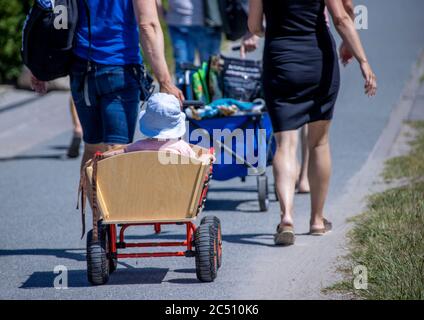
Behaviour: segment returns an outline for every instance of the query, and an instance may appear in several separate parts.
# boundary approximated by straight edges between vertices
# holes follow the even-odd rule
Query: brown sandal
[[[276,245],[280,245],[285,246],[293,245],[295,241],[295,235],[293,226],[287,225],[281,227],[280,225],[281,224],[277,225],[277,232],[274,236],[274,241]]]
[[[321,236],[331,231],[332,229],[332,223],[326,219],[324,217],[324,228],[311,228],[309,234],[310,235],[317,236]]]

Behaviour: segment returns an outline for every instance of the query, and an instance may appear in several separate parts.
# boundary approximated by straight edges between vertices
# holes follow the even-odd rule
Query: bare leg
[[[77,158],[79,155],[80,146],[82,139],[82,128],[76,109],[75,105],[72,98],[70,100],[70,110],[73,127],[73,136],[70,144],[68,148],[67,155],[70,158]]]
[[[296,129],[292,131],[279,132],[275,134],[277,147],[273,162],[273,167],[275,183],[281,211],[281,226],[289,226],[293,225],[293,204],[297,174],[297,164],[296,153],[298,138],[298,133]]]
[[[301,143],[302,149],[301,151],[302,159],[299,178],[298,185],[298,192],[301,193],[309,193],[310,189],[308,177],[309,154],[308,139],[308,125],[306,125],[302,127],[301,132]]]
[[[76,109],[75,105],[72,98],[70,100],[70,108],[71,116],[73,127],[73,132],[74,136],[81,137],[82,137],[82,129]]]
[[[329,142],[329,135],[330,121],[317,121],[309,124],[308,141],[310,154],[309,165],[309,181],[311,189],[311,219],[310,223],[312,228],[324,228],[323,217],[324,219],[324,206],[328,191],[331,172],[331,158]]]

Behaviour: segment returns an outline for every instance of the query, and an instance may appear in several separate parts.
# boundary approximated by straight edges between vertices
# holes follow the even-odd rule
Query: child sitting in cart
[[[125,146],[119,149],[109,151],[104,153],[102,157],[109,157],[124,153],[140,151],[162,151],[185,156],[208,162],[214,161],[214,156],[210,154],[204,154],[198,157],[189,144],[181,139],[186,133],[186,127],[185,122],[186,118],[185,113],[181,112],[180,102],[175,96],[163,93],[155,93],[147,102],[147,106],[141,113],[139,123],[140,131],[146,138]]]

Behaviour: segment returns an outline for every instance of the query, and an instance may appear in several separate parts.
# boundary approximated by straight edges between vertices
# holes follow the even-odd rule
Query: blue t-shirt
[[[134,12],[132,0],[89,0],[88,3],[90,10],[92,39],[91,60],[99,64],[112,65],[117,65],[138,64],[142,62],[139,43],[139,32]],[[79,12],[79,20],[76,34],[74,51],[76,55],[84,59],[88,59],[88,50],[89,46],[88,35],[88,27],[87,16],[83,0],[79,0],[78,4]]]

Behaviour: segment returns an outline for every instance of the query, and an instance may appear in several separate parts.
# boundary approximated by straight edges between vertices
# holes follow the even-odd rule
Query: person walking
[[[102,152],[132,142],[139,110],[141,97],[144,91],[145,73],[140,52],[140,41],[145,59],[149,62],[159,84],[161,92],[172,94],[182,101],[184,98],[182,92],[174,85],[165,60],[163,33],[160,24],[155,0],[78,0],[78,7],[80,14],[75,37],[74,60],[70,74],[72,95],[83,130],[84,150],[81,167],[98,151]],[[44,83],[32,76],[33,87],[36,91],[42,93],[46,90]],[[84,1],[88,6],[88,13]]]
[[[79,120],[75,104],[74,103],[72,97],[70,99],[70,111],[73,128],[73,134],[70,145],[68,146],[67,153],[68,158],[75,158],[79,157],[80,151],[80,147],[83,133],[81,124]]]
[[[331,170],[331,161],[329,143],[329,130],[340,85],[340,78],[337,53],[334,40],[326,23],[325,7],[327,7],[338,32],[354,57],[358,60],[365,82],[365,94],[372,96],[376,95],[377,85],[376,77],[371,68],[353,22],[339,0],[309,0],[300,2],[295,0],[276,1],[270,0],[250,0],[249,19],[249,28],[252,33],[261,36],[265,35],[264,66],[263,82],[265,98],[272,122],[277,145],[273,166],[281,212],[281,218],[274,239],[276,245],[292,245],[295,241],[293,218],[293,202],[297,172],[296,150],[298,139],[298,129],[308,124],[308,132],[309,162],[308,173],[311,195],[310,235],[323,235],[331,229],[331,224],[324,216],[324,205],[328,190]],[[266,30],[263,24],[264,14],[266,19]]]
[[[308,176],[309,158],[308,135],[308,124],[302,127],[300,131],[301,151],[301,162],[299,166],[299,172],[297,183],[297,192],[302,194],[310,192],[310,189]],[[352,53],[348,47],[345,42],[342,42],[339,49],[340,60],[344,66],[348,65],[352,61],[353,57]],[[352,0],[342,0],[343,7],[353,22],[355,20],[354,7]],[[326,19],[329,26],[328,16],[326,10]]]
[[[157,0],[159,10],[163,15],[167,23],[172,43],[176,68],[176,78],[177,82],[183,78],[183,70],[179,67],[184,63],[194,64],[197,51],[201,62],[206,61],[213,55],[219,54],[220,50],[222,35],[221,26],[213,27],[205,25],[205,15],[204,0],[169,0],[167,11],[163,6],[161,0]]]
[[[308,134],[308,124],[302,127],[300,131],[301,151],[301,162],[297,165],[299,174],[297,179],[296,188],[297,192],[302,194],[311,192],[310,191],[308,175],[309,159],[309,150],[307,138]],[[246,53],[258,49],[259,37],[249,32],[242,38],[240,52],[241,58],[246,58]],[[345,42],[342,42],[339,49],[340,60],[345,67],[353,60],[353,56]],[[347,13],[353,21],[355,20],[354,5],[352,0],[342,0],[343,6]],[[325,14],[327,24],[329,25],[328,13],[326,9]]]

